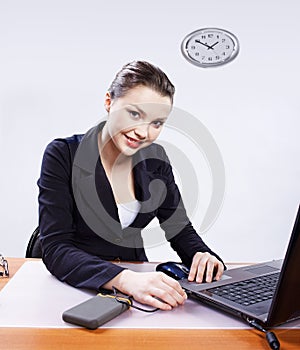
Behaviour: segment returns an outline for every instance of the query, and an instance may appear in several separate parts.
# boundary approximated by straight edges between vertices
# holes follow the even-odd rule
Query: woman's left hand
[[[212,282],[213,278],[218,281],[222,275],[224,271],[224,267],[223,263],[214,256],[206,252],[204,253],[198,252],[194,255],[190,270],[188,278],[189,281],[196,281],[197,283],[206,282]]]

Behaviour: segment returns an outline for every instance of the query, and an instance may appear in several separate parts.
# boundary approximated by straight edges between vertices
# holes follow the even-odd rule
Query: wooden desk
[[[93,349],[118,350],[122,349],[127,350],[139,349],[148,350],[186,349],[227,350],[231,349],[245,350],[270,349],[265,339],[263,334],[253,329],[233,330],[183,330],[155,329],[155,325],[153,325],[153,330],[145,329],[110,329],[100,328],[94,331],[80,328],[49,329],[41,328],[0,328],[0,350],[7,350],[15,349],[22,350],[51,350],[56,349],[71,350],[82,349],[86,350]],[[282,350],[300,349],[300,329],[277,329],[276,333],[281,345]],[[2,289],[7,282],[16,272],[25,261],[25,259],[19,258],[8,259],[10,274],[9,279],[5,278],[0,279],[0,289]]]

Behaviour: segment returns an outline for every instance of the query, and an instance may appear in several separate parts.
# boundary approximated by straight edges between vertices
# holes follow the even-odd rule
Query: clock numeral
[[[201,35],[201,39],[206,39],[206,35]]]
[[[212,57],[208,57],[208,61],[212,61],[213,60]]]
[[[201,57],[202,61],[205,60],[206,56],[203,56]]]
[[[213,38],[213,34],[208,34],[208,38]]]
[[[221,42],[223,43],[227,40],[223,38]]]
[[[226,56],[226,52],[223,52],[222,55],[225,56]]]
[[[195,56],[199,56],[199,52],[197,52],[196,51]]]
[[[227,45],[226,44],[225,49],[230,49],[230,47],[231,46]]]
[[[216,56],[215,57],[216,60],[220,60],[220,56],[218,55]]]
[[[193,44],[193,46],[191,46],[191,49],[194,50],[196,48]]]

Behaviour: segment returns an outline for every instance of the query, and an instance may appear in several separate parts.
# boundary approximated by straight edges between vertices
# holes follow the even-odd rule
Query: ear
[[[104,106],[107,112],[109,113],[112,101],[110,92],[106,92],[104,104]]]

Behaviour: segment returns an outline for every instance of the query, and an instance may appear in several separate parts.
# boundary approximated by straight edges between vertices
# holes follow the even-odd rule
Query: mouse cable
[[[247,317],[246,320],[249,325],[254,328],[266,334],[266,338],[271,349],[275,350],[279,350],[280,348],[280,343],[277,338],[274,332],[268,331],[253,319],[251,319]]]

